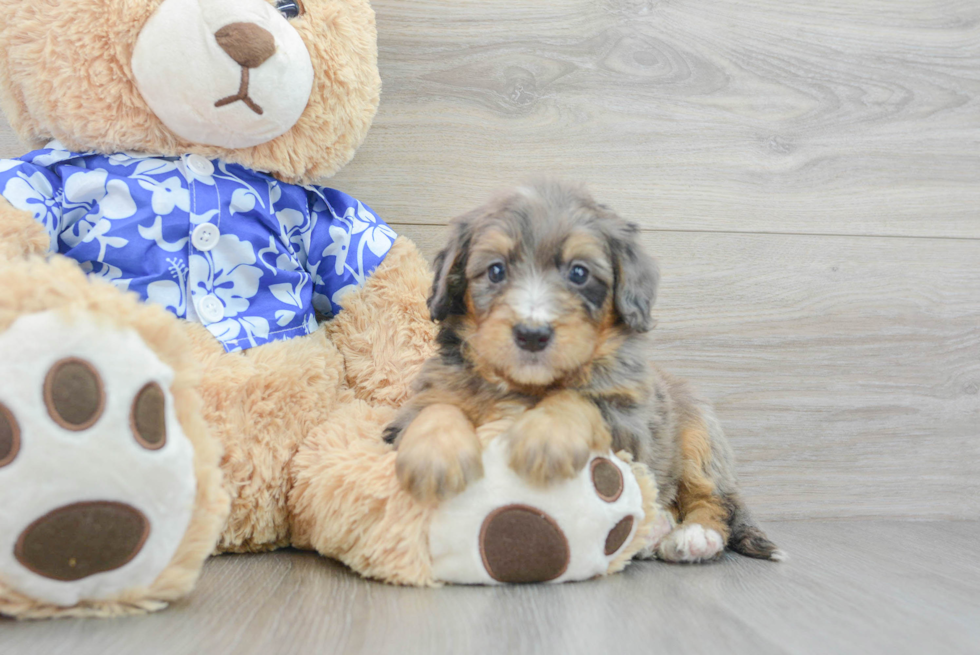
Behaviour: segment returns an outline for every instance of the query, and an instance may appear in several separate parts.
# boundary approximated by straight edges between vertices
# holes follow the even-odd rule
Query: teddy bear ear
[[[38,146],[55,137],[71,150],[107,152],[134,151],[171,156],[196,153],[267,172],[287,182],[308,183],[332,175],[350,160],[371,125],[380,97],[374,15],[367,0],[303,0],[294,4],[301,14],[292,17],[293,9],[263,0],[167,0],[128,4],[119,12],[107,12],[96,2],[30,3],[31,11],[19,11],[20,1],[0,0],[0,104],[20,137]],[[64,30],[69,23],[82,29]]]

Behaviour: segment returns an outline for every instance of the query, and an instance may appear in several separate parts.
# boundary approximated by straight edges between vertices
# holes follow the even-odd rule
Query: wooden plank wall
[[[980,5],[971,0],[755,0],[748,2],[701,0],[455,0],[375,0],[384,93],[375,126],[353,163],[329,183],[359,197],[431,255],[438,249],[446,220],[483,201],[489,192],[541,172],[586,182],[600,199],[643,226],[643,242],[658,256],[663,272],[657,332],[660,359],[669,369],[694,380],[715,400],[738,454],[746,494],[760,518],[882,517],[976,519],[980,512]],[[0,131],[0,156],[21,152],[5,124]]]

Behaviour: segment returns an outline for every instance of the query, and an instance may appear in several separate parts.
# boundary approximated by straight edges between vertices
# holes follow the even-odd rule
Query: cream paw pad
[[[429,532],[433,577],[442,582],[476,584],[559,582],[588,579],[609,572],[645,543],[646,517],[644,495],[630,465],[612,453],[596,454],[575,478],[544,488],[529,485],[509,467],[506,441],[498,438],[488,443],[483,452],[484,477],[471,485],[461,494],[441,504],[433,517]]]
[[[85,316],[69,318],[55,311],[21,316],[0,338],[0,357],[5,375],[0,379],[0,580],[22,594],[64,607],[85,599],[108,599],[125,590],[150,585],[170,563],[190,523],[195,501],[194,450],[177,421],[169,388],[174,374],[133,331],[116,329]]]

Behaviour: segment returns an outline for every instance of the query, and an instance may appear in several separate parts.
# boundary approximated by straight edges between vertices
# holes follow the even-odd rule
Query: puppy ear
[[[652,317],[652,309],[655,302],[660,275],[656,262],[643,250],[638,241],[639,231],[637,226],[616,217],[615,225],[610,236],[610,245],[614,262],[616,280],[615,280],[614,303],[618,314],[626,325],[637,332],[645,332],[650,330],[657,324]]]
[[[464,297],[467,283],[465,272],[467,255],[471,238],[470,221],[471,215],[465,215],[454,220],[451,226],[451,235],[448,243],[438,254],[433,263],[434,277],[432,291],[427,303],[433,321],[442,321],[452,314],[465,314]]]

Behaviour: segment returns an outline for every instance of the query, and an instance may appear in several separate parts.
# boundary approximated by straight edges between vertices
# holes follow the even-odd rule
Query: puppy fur
[[[584,466],[592,449],[625,450],[655,471],[660,499],[679,525],[660,545],[661,558],[693,562],[718,556],[724,544],[751,558],[781,559],[781,552],[753,522],[739,495],[732,453],[711,406],[688,386],[653,365],[650,332],[659,274],[655,263],[636,241],[638,229],[577,187],[546,180],[516,188],[452,222],[450,241],[434,261],[435,277],[428,308],[439,327],[437,355],[426,363],[416,383],[416,392],[386,431],[385,439],[399,448],[397,471],[402,484],[421,500],[438,500],[459,492],[483,473],[473,427],[508,416],[516,421],[505,437],[511,440],[511,466],[528,480],[541,484],[573,476]],[[521,334],[538,340],[531,348]]]

